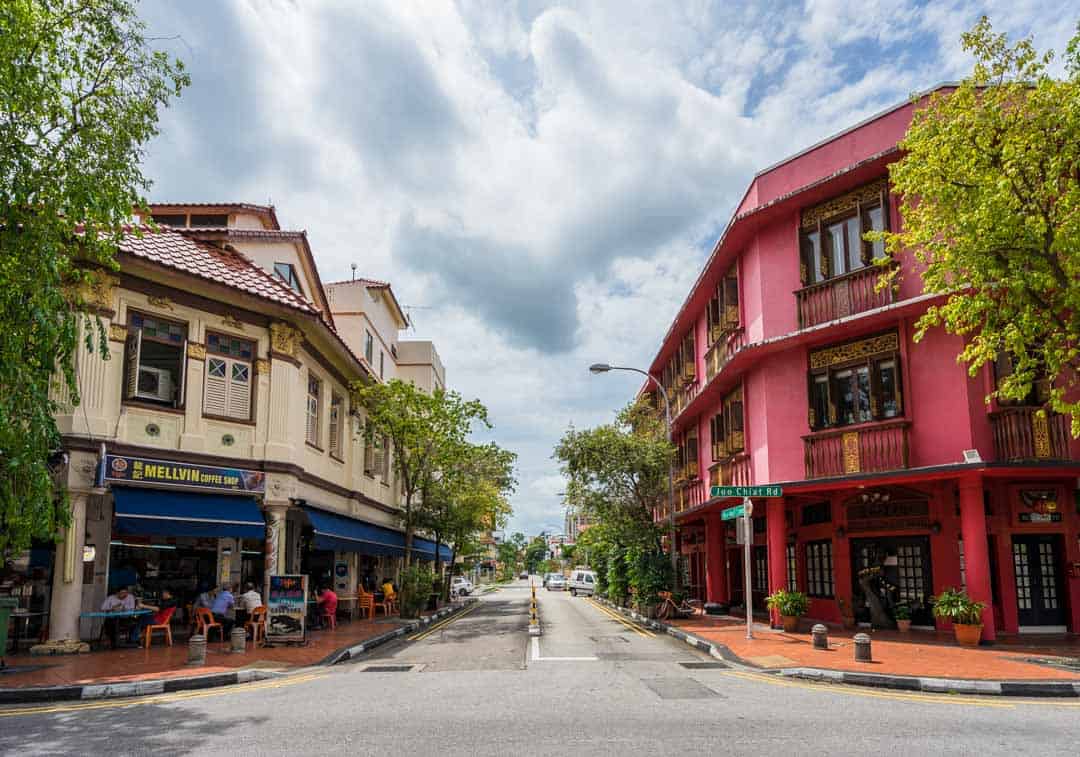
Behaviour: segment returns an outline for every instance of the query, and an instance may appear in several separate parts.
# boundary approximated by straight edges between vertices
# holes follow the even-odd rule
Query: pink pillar
[[[966,586],[968,594],[973,599],[987,604],[982,616],[983,629],[981,638],[986,641],[994,641],[996,637],[992,601],[991,578],[982,482],[980,476],[961,480],[959,490],[961,521],[961,532],[963,537]]]
[[[768,575],[769,580],[768,587],[770,593],[786,588],[787,584],[786,543],[786,526],[784,500],[780,498],[771,498],[767,501],[767,525]],[[781,620],[778,612],[772,611],[770,615],[772,626],[776,628],[780,627]]]
[[[727,588],[725,555],[725,529],[718,513],[710,513],[705,516],[706,564],[706,601],[711,602],[725,602],[729,600]]]

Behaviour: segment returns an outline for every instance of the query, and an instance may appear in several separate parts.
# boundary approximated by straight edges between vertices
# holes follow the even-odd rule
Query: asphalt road
[[[684,644],[616,619],[585,598],[538,591],[545,634],[534,646],[527,633],[528,586],[521,581],[490,595],[458,620],[385,647],[360,660],[274,682],[134,700],[0,709],[0,754],[108,754],[112,755],[295,754],[550,755],[710,752],[800,754],[1013,754],[1017,751],[1076,755],[1080,749],[1080,702],[921,695],[785,681],[724,667]]]

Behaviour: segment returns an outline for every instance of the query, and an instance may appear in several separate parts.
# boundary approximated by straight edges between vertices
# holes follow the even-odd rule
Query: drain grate
[[[594,642],[598,643],[611,642],[629,643],[629,639],[618,635],[602,635],[600,636],[589,636],[588,638]]]
[[[363,669],[363,672],[376,672],[385,673],[408,672],[412,671],[414,665],[369,665]]]
[[[721,662],[690,661],[692,662],[680,662],[679,665],[687,669],[697,670],[714,669],[723,669],[728,668],[728,664]]]

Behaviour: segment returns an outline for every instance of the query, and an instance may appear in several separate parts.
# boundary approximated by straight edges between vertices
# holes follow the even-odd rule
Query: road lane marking
[[[480,605],[475,603],[471,607],[436,624],[431,626],[425,630],[406,638],[409,641],[421,640],[470,613]]]
[[[594,656],[590,657],[542,657],[540,653],[539,638],[533,637],[531,640],[531,661],[558,662],[573,662],[598,661],[599,658]]]
[[[231,693],[240,693],[258,690],[280,688],[325,677],[325,671],[257,682],[201,690],[180,692],[140,697],[64,704],[27,707],[0,711],[0,718],[31,715],[129,707],[151,704],[163,704]]]
[[[591,605],[612,619],[632,630],[640,636],[647,638],[655,638],[656,634],[646,628],[635,623],[625,618],[621,615],[607,608],[589,597],[588,601]]]
[[[826,693],[836,693],[874,698],[904,701],[927,704],[947,704],[1012,709],[1016,708],[1014,702],[989,701],[985,698],[927,694],[877,691],[847,686],[794,681],[780,678],[771,674],[763,674],[735,671],[730,671],[720,674],[727,676],[778,686],[803,689]]]

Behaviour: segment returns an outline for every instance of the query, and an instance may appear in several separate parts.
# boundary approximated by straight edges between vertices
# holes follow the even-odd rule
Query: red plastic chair
[[[144,629],[144,647],[148,649],[151,645],[152,634],[156,630],[164,630],[167,645],[171,647],[173,645],[170,622],[177,608],[173,607],[161,610],[156,613],[153,619],[154,623],[148,626]]]
[[[207,608],[196,608],[197,627],[198,633],[202,634],[209,642],[208,632],[216,627],[219,631],[220,639],[224,644],[224,634],[222,624],[214,620],[211,610]]]

